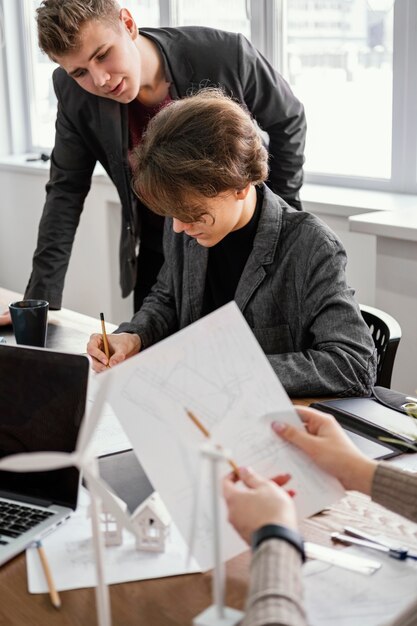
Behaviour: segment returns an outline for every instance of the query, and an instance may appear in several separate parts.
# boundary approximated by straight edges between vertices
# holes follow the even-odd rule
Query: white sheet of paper
[[[113,410],[109,403],[105,403],[101,414],[101,418],[94,433],[90,445],[94,456],[100,456],[125,450],[132,448],[132,446]],[[100,381],[100,375],[90,372],[88,387],[86,416],[94,401]]]
[[[377,557],[383,566],[371,576],[367,576],[334,566],[316,561],[309,562],[303,566],[304,597],[309,626],[380,626],[388,623],[414,601],[417,601],[417,563],[408,561],[398,561],[379,552]],[[345,549],[353,555],[375,557],[375,551],[350,547]]]
[[[150,480],[160,494],[183,537],[189,537],[197,475],[200,461],[199,447],[205,438],[187,416],[185,409],[191,410],[211,433],[212,440],[231,450],[238,465],[250,465],[267,477],[289,472],[292,476],[290,487],[296,491],[296,505],[301,516],[308,516],[324,508],[342,496],[343,490],[339,484],[321,471],[301,453],[278,438],[268,426],[274,419],[299,425],[300,421],[288,397],[236,304],[232,302],[102,375],[112,377],[109,401],[123,426]],[[203,570],[213,567],[211,500],[209,473],[206,466],[202,479],[194,556]],[[222,501],[224,557],[229,559],[247,548],[227,521],[225,509]],[[224,474],[231,470],[225,464]]]
[[[56,587],[58,591],[96,586],[96,571],[92,541],[91,520],[87,515],[89,500],[88,492],[83,488],[80,493],[80,504],[73,516],[57,530],[44,538],[43,543]],[[202,571],[194,560],[190,563],[190,568],[186,568],[187,547],[175,524],[171,524],[166,551],[160,554],[136,551],[134,536],[124,530],[122,546],[106,547],[104,551],[106,580],[110,584],[198,572]],[[26,551],[29,593],[47,593],[48,589],[37,551],[33,548]]]

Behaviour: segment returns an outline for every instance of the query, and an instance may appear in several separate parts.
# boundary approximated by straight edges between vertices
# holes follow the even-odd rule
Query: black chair
[[[383,386],[390,389],[392,373],[396,352],[402,335],[401,328],[398,322],[390,315],[381,310],[368,306],[360,305],[360,309],[363,317],[370,330],[372,336],[377,350],[377,376],[375,385]]]

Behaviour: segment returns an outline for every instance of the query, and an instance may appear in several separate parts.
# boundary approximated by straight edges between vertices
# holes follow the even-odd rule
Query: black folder
[[[345,398],[313,403],[311,406],[327,413],[331,413],[344,428],[361,435],[371,440],[381,443],[389,448],[403,452],[417,452],[417,419],[408,414],[404,406],[405,402],[393,404],[397,408],[392,408],[385,403],[386,396],[382,395],[384,404],[380,398],[382,388],[375,388],[376,392],[372,398]],[[405,400],[406,396],[386,389],[390,398],[396,398],[393,394],[397,394],[397,398],[400,402],[400,396]],[[389,443],[384,439],[390,439]]]

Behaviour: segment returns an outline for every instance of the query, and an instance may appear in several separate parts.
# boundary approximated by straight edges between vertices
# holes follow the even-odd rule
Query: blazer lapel
[[[130,175],[129,164],[127,159],[128,151],[128,130],[127,107],[106,98],[98,98],[99,123],[103,146],[108,159],[109,168],[112,179],[118,190],[123,207],[130,207],[130,213],[132,209],[130,183]],[[125,219],[130,222],[132,215],[124,215]],[[123,169],[119,166],[123,163]]]
[[[264,279],[266,275],[266,271],[265,267],[273,262],[278,244],[282,221],[282,209],[280,205],[279,198],[264,185],[263,186],[264,199],[261,210],[258,226],[253,245],[253,247],[238,284],[235,295],[235,300],[241,311],[243,312],[247,304],[252,296]]]

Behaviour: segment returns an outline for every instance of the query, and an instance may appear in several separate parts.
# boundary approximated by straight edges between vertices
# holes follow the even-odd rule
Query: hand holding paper
[[[369,459],[359,451],[333,417],[308,407],[298,406],[297,411],[306,428],[277,423],[271,424],[274,431],[284,440],[292,444],[301,450],[308,456],[322,469],[339,480],[346,490],[356,490],[369,495],[371,490],[372,481],[377,463]]]

